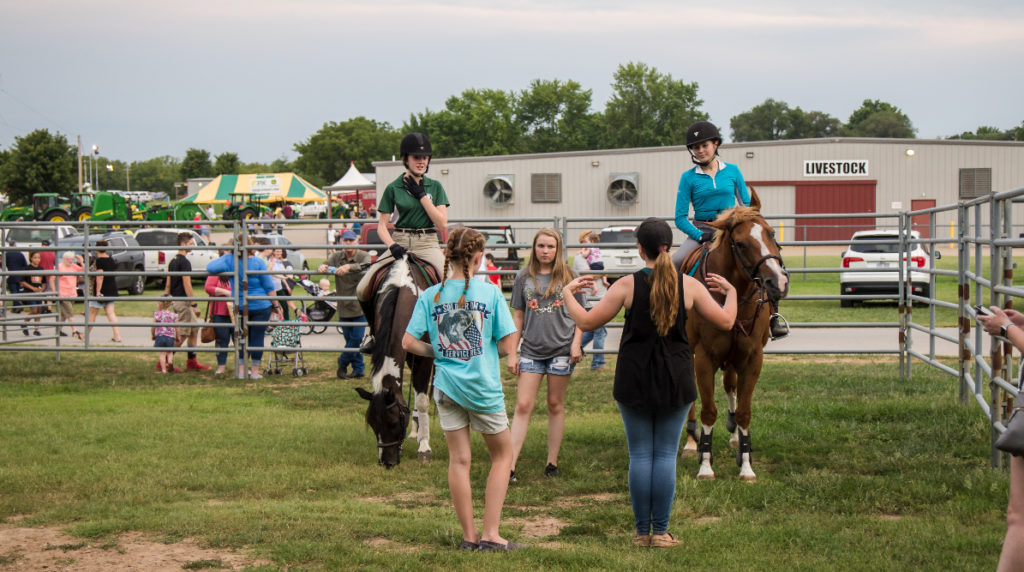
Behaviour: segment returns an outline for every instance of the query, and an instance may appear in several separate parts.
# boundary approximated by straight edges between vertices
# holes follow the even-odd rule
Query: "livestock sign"
[[[803,176],[808,177],[835,177],[868,176],[868,160],[804,160]]]

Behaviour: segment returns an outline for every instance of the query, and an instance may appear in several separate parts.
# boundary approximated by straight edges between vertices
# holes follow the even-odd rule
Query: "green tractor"
[[[133,220],[134,214],[129,204],[122,195],[106,191],[100,191],[90,194],[85,193],[75,194],[86,196],[76,197],[78,204],[73,212],[74,220],[111,221],[126,221]]]
[[[36,193],[33,197],[33,203],[31,207],[9,207],[0,214],[0,218],[4,221],[15,221],[19,219],[30,221],[55,221],[60,222],[72,220],[71,215],[72,208],[69,199],[54,193]]]
[[[230,193],[230,203],[225,209],[222,217],[226,220],[246,220],[259,218],[265,213],[272,210],[261,203],[268,198],[268,195],[256,193]]]
[[[194,220],[197,213],[199,214],[201,220],[209,220],[209,218],[201,206],[194,203],[179,203],[174,205],[148,205],[144,211],[141,211],[143,215],[143,220],[150,221],[170,221],[175,220],[179,221],[190,220]]]

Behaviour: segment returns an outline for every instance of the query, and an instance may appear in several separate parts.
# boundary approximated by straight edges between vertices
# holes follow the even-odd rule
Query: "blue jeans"
[[[265,336],[268,325],[253,325],[247,324],[248,332],[248,339],[246,343],[250,347],[263,347],[265,343]],[[272,306],[268,306],[266,309],[254,310],[250,309],[248,313],[248,321],[268,322],[271,314]],[[254,350],[249,352],[250,364],[255,367],[261,364],[263,354],[263,350]],[[238,356],[238,365],[242,364],[242,356]]]
[[[636,409],[617,403],[624,424],[629,454],[628,485],[638,535],[666,534],[674,497],[676,481],[676,459],[682,430],[692,403],[680,409],[654,411]]]
[[[212,315],[210,321],[219,324],[225,324],[228,326],[216,326],[214,331],[216,336],[215,341],[215,347],[222,348],[228,348],[231,344],[233,336],[233,326],[231,318],[225,315]],[[218,366],[225,366],[227,361],[227,351],[216,353],[216,358]]]
[[[592,340],[594,350],[603,350],[605,346],[605,340],[607,336],[607,328],[603,326],[595,330],[588,332],[584,332],[581,341],[581,348],[585,348]],[[591,369],[595,369],[604,366],[606,361],[605,354],[601,353],[594,353],[591,363]]]
[[[344,369],[351,365],[353,374],[364,374],[364,363],[362,354],[357,351],[355,352],[345,352],[340,354],[337,361],[339,368]],[[358,348],[365,332],[365,326],[342,326],[342,332],[346,348]],[[339,320],[345,322],[358,322],[366,323],[364,316],[358,316],[353,318],[340,318]]]

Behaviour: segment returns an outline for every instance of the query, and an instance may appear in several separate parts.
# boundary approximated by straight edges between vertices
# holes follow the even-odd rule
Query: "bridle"
[[[765,288],[763,279],[758,274],[760,266],[773,259],[778,261],[784,272],[785,270],[785,265],[780,255],[770,254],[763,256],[755,262],[752,268],[747,266],[739,252],[736,241],[732,238],[732,232],[736,225],[728,228],[730,246],[737,263],[747,276],[749,280],[757,285],[760,290]],[[771,238],[773,244],[774,244],[777,252],[782,249],[775,240]]]
[[[396,399],[392,404],[385,406],[385,411],[395,407],[399,407],[399,424],[403,429],[398,439],[387,442],[382,442],[380,433],[375,432],[375,436],[377,440],[378,454],[378,465],[383,464],[381,459],[384,448],[398,446],[398,457],[401,458],[404,441],[404,430],[407,426],[410,411],[407,405]]]

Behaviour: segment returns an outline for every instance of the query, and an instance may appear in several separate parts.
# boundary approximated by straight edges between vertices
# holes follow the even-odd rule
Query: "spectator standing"
[[[25,270],[33,273],[20,276],[21,281],[20,286],[22,292],[26,292],[40,294],[47,290],[47,286],[46,277],[41,274],[42,270],[41,265],[41,251],[34,251],[30,253],[29,261],[29,265]],[[27,314],[37,316],[43,313],[46,309],[46,304],[42,298],[26,301],[26,305],[31,308]],[[41,335],[39,328],[40,317],[34,318],[36,324],[33,333],[36,337]],[[30,317],[22,328],[23,334],[29,336],[29,331],[26,323],[32,320]]]
[[[577,275],[584,275],[593,270],[604,270],[604,265],[597,247],[584,246],[574,259],[574,269]],[[581,347],[585,348],[592,341],[594,350],[604,350],[607,333],[607,328],[603,325],[593,330],[584,332],[581,342]],[[601,299],[607,291],[608,283],[607,278],[602,275],[594,279],[590,288],[581,291],[587,296]],[[605,353],[595,353],[591,361],[591,369],[595,371],[607,370]],[[579,237],[579,241],[584,244],[599,243],[599,236],[591,230],[585,230]],[[595,305],[595,301],[588,299],[584,305],[588,311]],[[594,251],[598,251],[596,255]]]
[[[1003,543],[997,570],[1001,572],[1012,572],[1024,569],[1024,457],[1010,455],[1010,466],[1009,498],[1007,510],[1007,530]],[[990,305],[991,317],[979,313],[977,318],[984,330],[991,335],[999,335],[1005,338],[1019,350],[1024,352],[1024,315],[1012,309],[1004,309]]]
[[[5,261],[5,267],[8,272],[21,272],[28,268],[28,260],[22,252],[13,250],[7,250],[4,255]],[[14,275],[9,275],[7,279],[7,290],[9,294],[19,294],[21,291],[21,286],[22,276]],[[22,302],[19,300],[14,300],[12,304],[14,313],[20,313]],[[15,240],[8,240],[8,246],[12,248],[17,246]]]
[[[217,219],[216,218],[216,212],[213,205],[211,203],[206,209],[205,213],[206,212],[208,219],[213,220]]]
[[[89,301],[89,325],[87,329],[87,334],[91,332],[94,326],[99,310],[103,309],[107,318],[111,325],[113,337],[109,341],[119,343],[123,342],[117,325],[118,319],[115,312],[115,303],[118,296],[118,290],[116,282],[116,276],[110,276],[105,273],[116,271],[116,263],[109,255],[107,251],[109,244],[107,240],[98,240],[95,245],[96,250],[95,257],[96,272],[95,277],[95,298]]]
[[[285,203],[282,209],[285,219],[289,219],[296,218],[294,210],[289,203]]]
[[[59,314],[60,322],[71,322],[74,317],[74,301],[70,299],[77,296],[78,276],[67,274],[58,277]],[[62,273],[80,273],[84,271],[82,256],[66,250],[63,254],[57,270]],[[70,324],[72,335],[77,339],[82,340],[82,334],[75,328],[74,324]],[[67,336],[62,327],[58,327],[59,336]]]
[[[177,327],[176,347],[192,348],[196,346],[198,333],[200,328],[192,324],[199,322],[198,311],[198,302],[191,300],[174,300],[172,304],[173,310],[178,316],[178,322],[187,325]],[[176,238],[180,249],[168,265],[168,272],[192,272],[191,264],[187,257],[188,247],[195,246],[194,234],[187,232],[180,232]],[[191,276],[170,275],[166,277],[164,293],[170,296],[194,298],[195,294],[193,289]],[[211,367],[200,364],[194,351],[187,351],[186,370],[202,371],[209,370]]]
[[[687,311],[693,310],[722,331],[730,329],[736,318],[737,296],[735,288],[721,276],[709,272],[707,278],[708,289],[695,279],[678,271],[669,252],[673,241],[672,231],[667,222],[650,217],[637,228],[636,236],[644,268],[615,282],[604,297],[588,312],[573,296],[595,279],[592,275],[576,278],[562,289],[567,310],[577,325],[587,331],[605,324],[625,308],[626,321],[623,329],[613,391],[624,425],[629,457],[628,484],[635,521],[634,545],[658,548],[677,547],[679,540],[667,531],[676,487],[676,468],[679,443],[684,422],[697,394],[690,346],[686,334]],[[726,297],[721,307],[708,290]]]
[[[51,271],[55,270],[56,262],[56,256],[54,250],[41,250],[40,268],[45,271]],[[47,291],[57,292],[56,277],[51,275],[46,277],[47,285]],[[51,245],[51,242],[48,238],[41,241],[42,246],[47,247]]]
[[[336,295],[354,298],[347,300],[338,300],[337,304],[339,321],[366,323],[359,302],[354,299],[356,288],[371,261],[368,252],[354,248],[358,243],[358,236],[352,230],[345,230],[341,235],[342,248],[331,253],[325,262],[319,266],[318,272],[335,274]],[[339,379],[364,377],[364,361],[361,352],[341,352],[337,360],[338,366],[336,374]],[[346,348],[358,349],[365,332],[365,325],[350,325],[341,327]],[[348,373],[349,365],[353,371]]]
[[[234,336],[233,319],[233,305],[231,301],[231,285],[227,276],[212,275],[207,277],[204,289],[211,298],[209,302],[209,320],[216,324],[215,329],[215,348],[228,348],[231,344]],[[227,351],[216,352],[217,368],[213,374],[218,375],[225,373],[227,358]],[[230,246],[234,243],[230,239],[224,246]],[[218,253],[223,256],[229,252],[223,250]]]
[[[529,424],[542,379],[547,375],[548,431],[546,477],[559,476],[558,460],[565,424],[565,403],[569,383],[576,363],[582,360],[581,333],[565,309],[562,290],[575,276],[563,259],[563,245],[561,236],[555,229],[543,228],[536,233],[531,250],[529,265],[517,274],[510,302],[517,331],[514,347],[522,340],[519,358],[513,353],[507,357],[509,372],[518,376],[515,412],[511,426],[513,457],[510,482],[516,482],[515,470],[518,457],[525,442]],[[582,294],[576,294],[581,305],[585,302]]]
[[[236,287],[234,281],[235,259],[233,253],[228,253],[210,262],[207,266],[207,272],[218,275],[227,273],[236,308],[247,308],[246,319],[246,326],[248,333],[246,347],[264,347],[267,325],[252,322],[269,322],[272,312],[280,313],[280,305],[275,301],[250,298],[273,296],[273,284],[269,274],[249,274],[268,271],[265,261],[255,254],[257,250],[251,250],[240,275],[246,287],[246,305],[242,305],[241,289]],[[250,360],[249,378],[254,379],[262,379],[259,371],[264,351],[262,349],[248,351]],[[238,370],[237,374],[238,378],[245,378],[243,355],[236,356]],[[266,238],[257,237],[252,240],[254,245],[262,246],[269,244]]]
[[[454,230],[448,240],[442,282],[427,289],[418,298],[402,342],[406,351],[435,359],[434,398],[450,454],[448,481],[453,504],[463,535],[459,550],[506,551],[523,547],[501,538],[499,530],[500,518],[508,486],[507,476],[512,462],[512,448],[499,369],[501,355],[515,355],[514,337],[515,327],[501,292],[470,278],[482,259],[485,241],[480,233],[470,228],[461,227]],[[470,472],[471,464],[470,427],[482,434],[491,457],[491,466],[487,479],[482,531],[478,531],[474,519]],[[429,336],[429,343],[420,340],[425,333]]]
[[[172,358],[175,345],[175,327],[167,324],[173,324],[177,321],[178,315],[172,311],[172,301],[167,299],[157,301],[158,309],[153,315],[156,325],[151,327],[151,335],[154,342],[154,347],[161,349],[158,357],[160,373],[165,374],[173,370]]]

